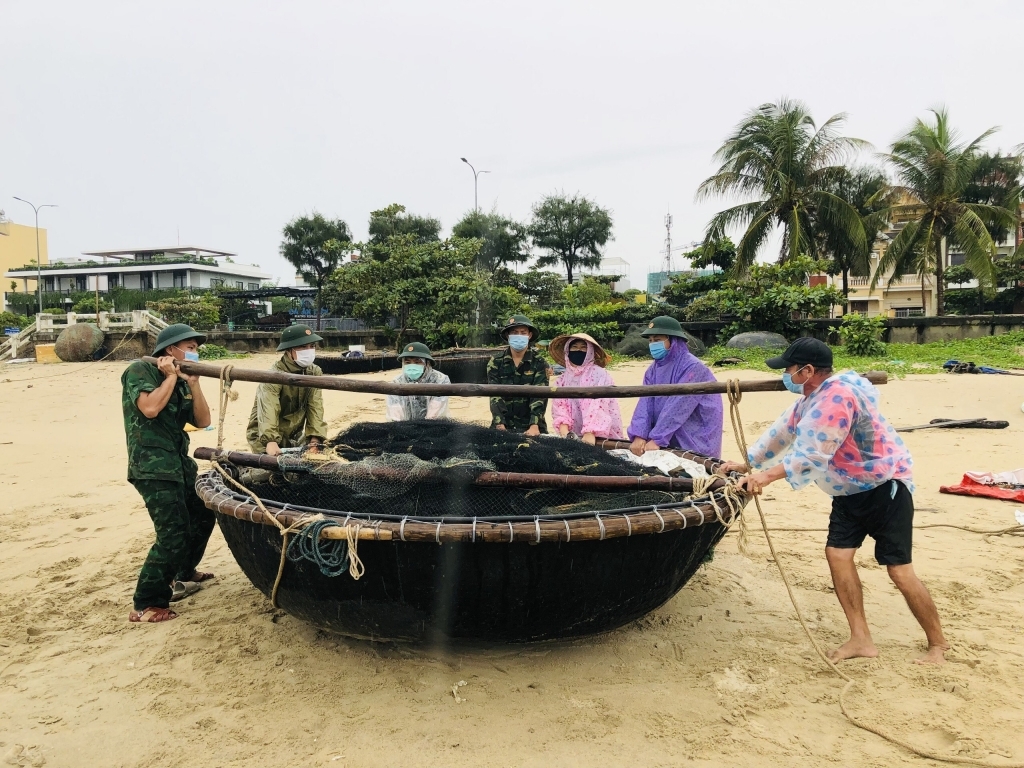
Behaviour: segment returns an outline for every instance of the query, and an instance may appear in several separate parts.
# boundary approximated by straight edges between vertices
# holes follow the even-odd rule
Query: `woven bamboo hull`
[[[328,579],[310,562],[287,562],[278,594],[278,605],[284,610],[321,628],[360,638],[415,641],[443,637],[519,642],[575,637],[615,629],[641,617],[673,597],[693,575],[726,529],[714,521],[697,527],[595,541],[524,543],[436,543],[361,540],[358,551],[367,571],[358,583],[346,574]],[[280,560],[281,537],[276,528],[217,513],[220,528],[237,562],[256,587],[269,596]]]

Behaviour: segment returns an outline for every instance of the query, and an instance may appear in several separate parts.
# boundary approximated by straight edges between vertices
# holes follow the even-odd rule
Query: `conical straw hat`
[[[594,363],[600,367],[606,367],[609,360],[609,356],[597,341],[589,335],[584,333],[569,334],[561,335],[552,340],[548,347],[549,354],[561,365],[565,366],[565,348],[572,339],[581,339],[591,343],[594,347]]]

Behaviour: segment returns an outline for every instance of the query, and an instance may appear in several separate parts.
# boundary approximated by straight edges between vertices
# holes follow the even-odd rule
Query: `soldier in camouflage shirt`
[[[134,608],[129,617],[132,622],[156,623],[176,618],[177,614],[168,608],[173,595],[172,582],[200,582],[213,578],[213,574],[196,572],[215,524],[214,516],[198,497],[194,488],[198,465],[188,456],[189,438],[183,427],[188,423],[203,429],[211,424],[210,410],[196,377],[183,374],[173,364],[174,360],[198,360],[197,346],[206,338],[183,323],[165,328],[159,335],[154,353],[158,358],[157,366],[140,360],[132,363],[122,376],[122,406],[128,453],[128,479],[142,496],[154,525],[156,538],[141,570],[133,600]]]
[[[510,345],[494,356],[487,364],[487,384],[547,386],[550,367],[535,348],[529,346],[540,333],[524,315],[513,315],[501,331],[501,335]],[[492,417],[491,426],[500,430],[523,432],[529,436],[548,432],[545,417],[547,398],[506,398],[492,397],[489,404]]]

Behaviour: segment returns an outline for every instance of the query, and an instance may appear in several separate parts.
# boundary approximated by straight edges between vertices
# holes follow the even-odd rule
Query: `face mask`
[[[423,374],[425,369],[425,365],[415,364],[405,364],[403,367],[403,372],[406,377],[411,380],[414,381],[418,380]]]
[[[650,353],[653,359],[657,360],[661,360],[668,354],[668,350],[665,345],[665,342],[661,341],[654,342],[650,342],[649,347]]]
[[[188,362],[200,362],[200,357],[198,352],[192,351],[184,351],[184,360]]]
[[[315,362],[316,354],[316,349],[304,349],[296,351],[295,361],[299,366],[304,368],[310,366]]]
[[[793,380],[792,375],[787,372],[782,374],[783,383],[787,390],[796,394],[803,395],[804,393],[804,385],[795,383]],[[804,369],[798,369],[797,373]]]
[[[508,341],[511,348],[517,351],[525,350],[529,342],[529,336],[522,334],[513,334],[508,336]]]
[[[582,366],[586,359],[587,351],[578,351],[569,351],[567,357],[572,364],[576,366]]]

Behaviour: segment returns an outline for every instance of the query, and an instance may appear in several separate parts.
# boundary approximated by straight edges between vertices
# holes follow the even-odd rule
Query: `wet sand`
[[[726,538],[709,564],[668,604],[621,630],[570,642],[515,646],[456,644],[444,648],[366,643],[321,632],[273,608],[242,574],[216,530],[203,565],[219,579],[178,606],[180,619],[154,627],[127,624],[136,574],[152,538],[151,524],[138,494],[127,482],[119,378],[125,363],[0,366],[0,760],[20,765],[77,766],[635,766],[904,765],[923,761],[849,724],[837,708],[838,680],[822,669],[801,632],[762,537],[754,534],[749,558],[737,553],[735,534]],[[915,532],[915,565],[937,602],[953,649],[944,668],[924,668],[910,662],[924,650],[924,636],[868,546],[859,553],[867,613],[882,656],[843,665],[862,684],[848,697],[852,711],[929,749],[966,756],[1024,758],[1024,539],[932,529]],[[1024,385],[1016,377],[926,375],[882,386],[884,411],[895,424],[920,424],[937,417],[1007,419],[1012,427],[1002,431],[924,431],[905,435],[916,462],[918,523],[952,522],[987,528],[1008,527],[1019,504],[938,494],[967,470],[1005,470],[1024,465]],[[777,533],[776,542],[813,630],[825,645],[844,641],[846,628],[823,558],[824,533]],[[771,524],[781,527],[825,527],[829,500],[820,492],[774,484],[764,505]],[[332,433],[357,420],[383,420],[383,397],[327,391],[324,404]],[[792,399],[788,393],[746,394],[741,405],[748,438],[752,441]],[[227,444],[240,449],[256,385],[242,383],[227,416]],[[485,399],[453,399],[452,417],[482,422],[488,417]],[[617,384],[640,383],[644,365],[631,363],[612,372]],[[193,433],[193,446],[216,444],[215,432]],[[274,358],[260,355],[237,364],[267,368]],[[739,457],[730,433],[723,440],[725,458]],[[214,403],[217,383],[206,379],[203,389]],[[733,372],[719,377],[762,378],[762,373]]]

